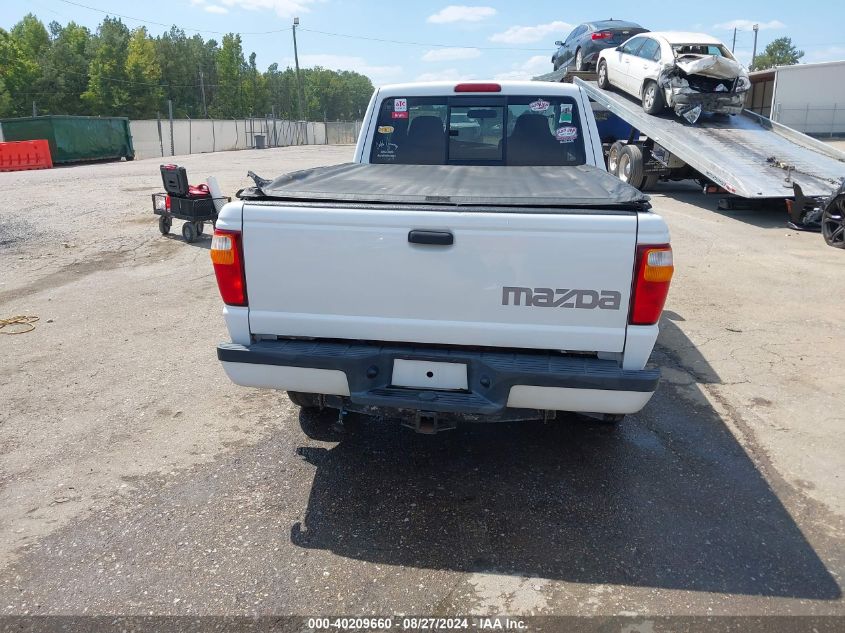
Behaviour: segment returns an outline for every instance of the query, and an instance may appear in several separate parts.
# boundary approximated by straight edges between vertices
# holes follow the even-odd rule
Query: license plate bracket
[[[402,359],[396,358],[394,362],[392,378],[392,385],[396,386],[423,389],[446,390],[464,390],[468,389],[467,367],[466,363],[455,363]]]

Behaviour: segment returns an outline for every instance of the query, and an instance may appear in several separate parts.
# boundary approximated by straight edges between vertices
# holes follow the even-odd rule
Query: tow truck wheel
[[[580,48],[576,50],[575,63],[575,71],[582,71],[586,70],[583,60],[583,55]]]
[[[163,235],[168,235],[170,231],[172,222],[170,218],[163,216],[161,216],[158,223],[160,232]]]
[[[620,423],[624,420],[625,416],[624,414],[603,414],[599,421],[600,423],[608,425],[615,425]]]
[[[627,144],[620,151],[617,176],[620,180],[638,188],[643,185],[643,156],[640,148],[635,145]]]
[[[597,79],[599,88],[606,90],[610,89],[610,84],[608,79],[607,66],[606,62],[603,60],[601,60],[598,65],[598,79]]]
[[[657,83],[653,81],[650,81],[643,87],[642,106],[645,112],[653,115],[660,114],[665,107],[663,94]]]
[[[845,197],[828,206],[823,212],[821,223],[822,233],[826,243],[830,246],[845,249]]]
[[[608,172],[618,177],[619,157],[621,152],[625,145],[626,144],[620,141],[616,141],[611,146],[608,152],[607,165]]]
[[[641,191],[648,191],[652,190],[659,180],[659,176],[656,174],[649,174],[644,176],[643,182],[640,188]]]
[[[194,242],[197,236],[196,228],[192,222],[185,222],[182,227],[182,235],[186,243],[190,243]]]
[[[580,422],[587,424],[613,428],[621,423],[626,417],[624,414],[592,414],[592,415],[576,414]]]

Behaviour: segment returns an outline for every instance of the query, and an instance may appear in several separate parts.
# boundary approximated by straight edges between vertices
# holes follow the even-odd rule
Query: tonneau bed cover
[[[239,197],[246,200],[270,200],[296,202],[335,202],[381,204],[511,207],[532,207],[531,212],[542,212],[541,207],[643,211],[649,208],[649,197],[601,169],[589,165],[569,166],[512,166],[344,164],[294,172],[239,192]]]

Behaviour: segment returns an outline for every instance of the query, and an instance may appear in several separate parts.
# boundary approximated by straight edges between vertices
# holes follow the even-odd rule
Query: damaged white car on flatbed
[[[742,111],[746,93],[751,86],[747,73],[722,42],[706,34],[678,32],[650,32],[635,36],[616,48],[601,51],[597,64],[598,84],[603,90],[613,86],[642,99],[643,109],[650,114],[660,114],[667,106],[693,124],[702,113],[737,115]]]
[[[394,84],[377,90],[369,105],[352,163],[301,171],[270,180],[259,179],[219,213],[211,252],[231,341],[218,345],[218,356],[228,376],[238,385],[286,390],[296,405],[369,413],[389,412],[424,432],[446,429],[455,415],[480,421],[553,417],[555,411],[595,412],[611,423],[643,408],[656,388],[660,370],[647,367],[673,270],[667,225],[651,211],[648,197],[607,173],[592,109],[584,91],[572,85],[529,82],[453,83]]]

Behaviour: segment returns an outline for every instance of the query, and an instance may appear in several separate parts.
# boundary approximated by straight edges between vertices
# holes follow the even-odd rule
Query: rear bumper
[[[326,341],[283,340],[258,342],[247,346],[224,342],[218,346],[218,356],[227,374],[235,383],[245,386],[300,391],[345,397],[355,405],[422,411],[484,415],[500,414],[506,408],[633,414],[646,404],[656,387],[660,373],[658,369],[622,370],[615,361],[538,352],[493,352],[390,344]],[[467,390],[449,391],[391,386],[394,358],[444,363],[461,363],[467,366]]]

